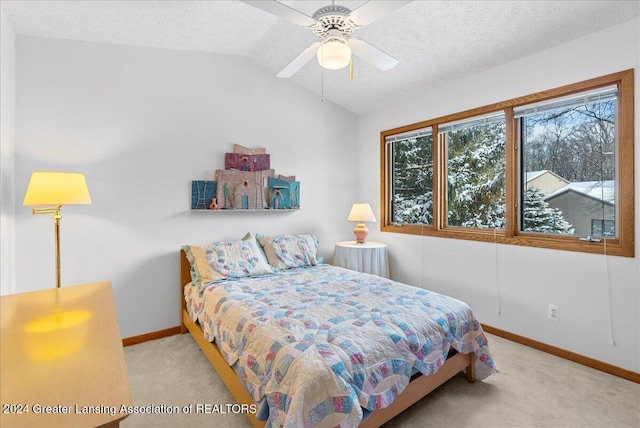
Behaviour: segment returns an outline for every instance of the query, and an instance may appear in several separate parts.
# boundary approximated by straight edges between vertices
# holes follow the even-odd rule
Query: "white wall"
[[[483,323],[630,370],[640,371],[640,258],[609,257],[571,252],[480,243],[461,240],[412,236],[393,233],[382,233],[378,230],[372,231],[369,237],[389,243],[392,276],[396,279],[461,298],[470,304]],[[514,62],[455,81],[437,83],[420,91],[419,95],[358,117],[358,138],[360,199],[379,201],[379,170],[367,166],[379,164],[379,131],[466,110],[635,67],[635,133],[640,132],[640,22],[636,19],[620,25]],[[635,160],[635,194],[636,254],[640,254],[640,175],[640,149],[636,143]],[[610,342],[608,304],[607,268],[611,279],[615,347]],[[547,308],[550,303],[560,306],[560,323],[547,321]],[[498,288],[500,295],[500,314],[498,314]]]
[[[320,241],[320,256],[332,257],[334,243],[350,235],[352,226],[345,220],[355,196],[355,173],[350,166],[356,149],[356,116],[285,80],[276,78],[273,73],[242,57],[18,36],[16,64],[17,81],[16,190],[16,289],[21,292],[52,287],[54,283],[53,221],[47,216],[32,216],[30,210],[20,205],[32,170],[66,170],[84,172],[93,202],[91,206],[70,206],[62,208],[61,233],[62,284],[68,285],[105,280],[112,280],[122,336],[130,337],[179,325],[179,249],[182,244],[199,244],[220,240],[240,239],[247,231],[267,233],[315,233]],[[301,183],[301,211],[289,212],[190,212],[191,180],[214,179],[214,169],[224,168],[224,153],[232,150],[233,143],[267,147],[275,173],[295,175]]]
[[[15,248],[14,236],[15,232],[15,205],[14,201],[15,173],[15,62],[16,50],[14,32],[0,9],[0,163],[0,295],[9,294],[15,292],[14,254]]]

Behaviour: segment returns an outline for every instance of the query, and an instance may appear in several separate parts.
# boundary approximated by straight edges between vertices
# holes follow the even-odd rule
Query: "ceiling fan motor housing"
[[[349,18],[351,11],[350,9],[343,6],[335,5],[329,5],[319,9],[313,14],[312,18],[316,20],[315,24],[310,27],[319,38],[323,39],[328,36],[330,30],[339,30],[343,37],[349,37],[357,27]]]

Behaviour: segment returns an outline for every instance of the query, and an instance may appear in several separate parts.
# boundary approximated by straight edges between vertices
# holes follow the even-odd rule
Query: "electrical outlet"
[[[559,306],[551,304],[549,304],[548,309],[548,319],[557,322],[559,322]]]

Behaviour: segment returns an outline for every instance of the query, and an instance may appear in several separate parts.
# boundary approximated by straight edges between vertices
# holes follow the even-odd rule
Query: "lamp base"
[[[364,244],[368,235],[369,230],[368,229],[364,223],[358,223],[354,229],[353,230],[356,239],[356,243],[360,244]]]

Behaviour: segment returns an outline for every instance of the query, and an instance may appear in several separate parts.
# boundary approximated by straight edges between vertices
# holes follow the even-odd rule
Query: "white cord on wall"
[[[421,267],[421,287],[426,290],[424,279],[425,281],[424,274],[424,240],[425,242],[424,233],[424,224],[422,224],[421,227],[421,237],[420,235],[421,249],[420,259]]]
[[[613,316],[612,288],[610,275],[609,268],[607,250],[607,239],[603,237],[604,247],[604,254],[603,254],[605,261],[605,270],[607,278],[608,304],[608,308],[610,335],[610,342],[612,346],[616,346],[614,337]]]
[[[497,308],[497,314],[500,315],[501,313],[501,299],[499,282],[499,278],[498,271],[499,273],[498,264],[498,253],[497,234],[497,230],[498,229],[494,228],[494,243],[495,253],[494,251],[495,259],[495,282],[496,286]]]

